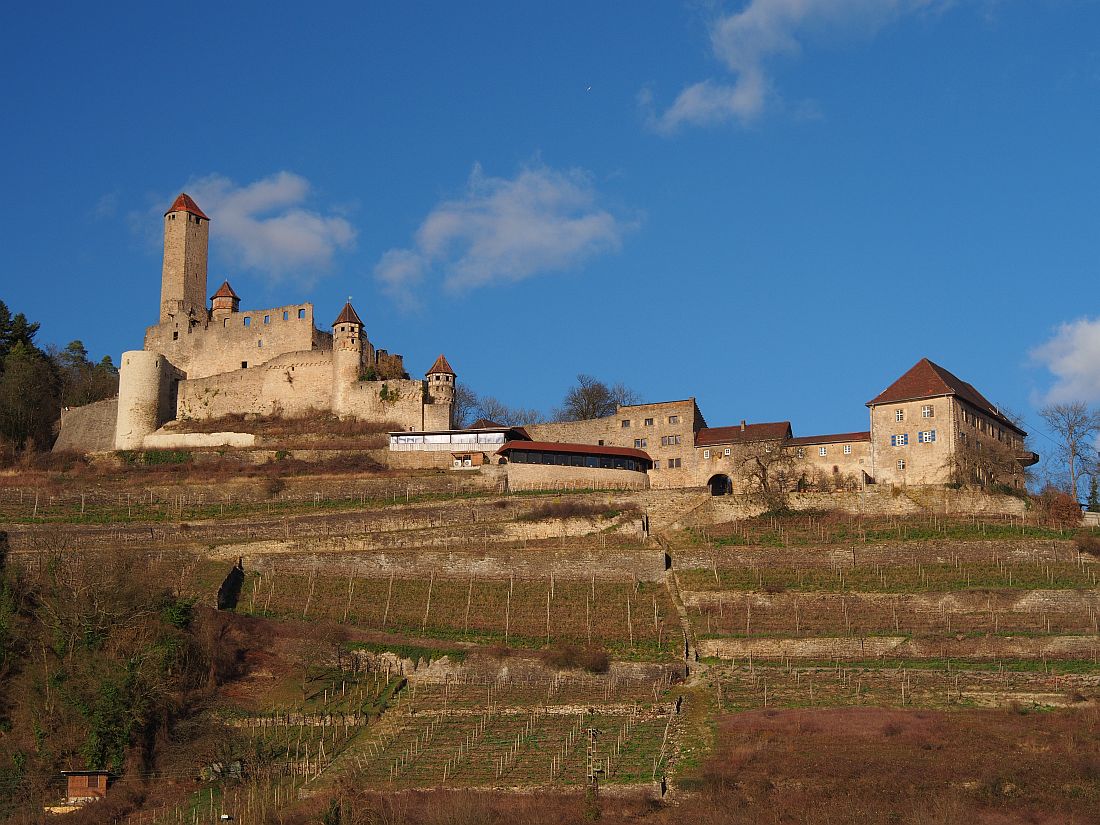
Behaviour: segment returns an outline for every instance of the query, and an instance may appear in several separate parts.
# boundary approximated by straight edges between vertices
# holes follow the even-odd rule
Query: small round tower
[[[353,307],[349,299],[339,315],[332,325],[333,334],[332,379],[332,409],[335,414],[342,415],[348,413],[348,402],[351,390],[359,380],[362,370],[363,338],[362,333],[363,323]]]
[[[425,376],[428,396],[430,403],[424,408],[425,429],[453,429],[453,415],[456,387],[456,374],[444,355],[440,354]]]
[[[115,449],[122,450],[141,449],[145,437],[156,431],[162,422],[162,408],[166,396],[164,356],[156,352],[140,350],[123,352],[120,364],[118,407],[115,436]]]
[[[233,313],[239,312],[240,299],[226,279],[221,286],[211,297],[211,310],[215,317],[221,317]]]

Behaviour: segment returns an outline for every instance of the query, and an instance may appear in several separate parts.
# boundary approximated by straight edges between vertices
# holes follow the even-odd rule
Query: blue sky
[[[41,323],[43,343],[81,338],[95,357],[138,347],[159,302],[161,213],[185,189],[212,217],[210,292],[227,276],[248,309],[312,299],[324,320],[351,294],[375,344],[404,354],[409,371],[419,375],[444,351],[467,385],[515,405],[551,409],[579,371],[628,384],[650,401],[696,396],[710,424],[790,419],[799,434],[866,428],[865,403],[922,356],[938,361],[1035,426],[1044,399],[1100,400],[1100,312],[1096,301],[1100,240],[1100,3],[1069,0],[757,0],[728,3],[631,1],[595,3],[120,4],[26,4],[8,9],[0,41],[4,78],[0,236],[5,258],[1,299]]]

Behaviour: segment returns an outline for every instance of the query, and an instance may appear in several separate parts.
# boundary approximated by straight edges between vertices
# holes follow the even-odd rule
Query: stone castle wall
[[[242,369],[242,364],[247,362],[248,368],[256,367],[284,354],[332,348],[332,336],[315,328],[313,304],[305,303],[245,312],[219,313],[208,319],[205,313],[200,323],[191,325],[185,316],[146,329],[144,349],[164,353],[174,365],[192,379],[233,372]]]
[[[54,451],[73,451],[94,452],[114,450],[114,445],[118,406],[118,397],[96,402],[79,407],[63,410],[58,438],[53,447]]]

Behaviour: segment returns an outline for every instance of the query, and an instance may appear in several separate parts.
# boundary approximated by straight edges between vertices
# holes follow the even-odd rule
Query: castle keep
[[[190,196],[181,193],[164,215],[164,245],[159,321],[146,330],[143,349],[122,353],[118,403],[102,402],[65,413],[59,442],[68,449],[140,449],[163,424],[174,419],[210,419],[230,414],[295,415],[316,411],[387,424],[398,430],[445,429],[451,427],[456,375],[441,355],[422,380],[411,380],[400,356],[375,347],[349,299],[327,332],[316,328],[313,304],[305,303],[255,310],[241,310],[241,299],[226,280],[207,302],[207,263],[210,220]]]

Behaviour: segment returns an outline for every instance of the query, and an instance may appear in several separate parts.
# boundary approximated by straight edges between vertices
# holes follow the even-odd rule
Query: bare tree
[[[795,455],[782,439],[769,439],[747,443],[737,448],[741,472],[746,492],[760,498],[769,509],[776,509],[786,505],[786,496],[795,465]]]
[[[563,405],[554,415],[556,421],[576,421],[607,417],[615,414],[619,406],[640,403],[640,396],[621,383],[609,385],[587,374],[578,374],[576,385],[569,389],[563,401]]]
[[[1040,414],[1058,439],[1057,458],[1064,467],[1068,477],[1068,490],[1075,500],[1079,501],[1079,482],[1081,478],[1098,470],[1096,441],[1100,433],[1100,412],[1090,409],[1085,402],[1076,401],[1050,405],[1041,409]]]
[[[1020,449],[1009,442],[989,439],[982,441],[971,438],[965,433],[961,433],[954,450],[948,460],[951,477],[954,483],[964,485],[1011,484],[1024,478],[1024,471],[1020,460],[1022,456]]]
[[[480,396],[477,401],[475,409],[478,418],[483,418],[505,426],[540,423],[546,419],[538,410],[519,407],[512,407],[491,396]]]
[[[452,420],[455,427],[460,429],[469,425],[472,421],[472,416],[478,405],[478,396],[473,390],[463,384],[456,384],[454,400],[452,411]]]

